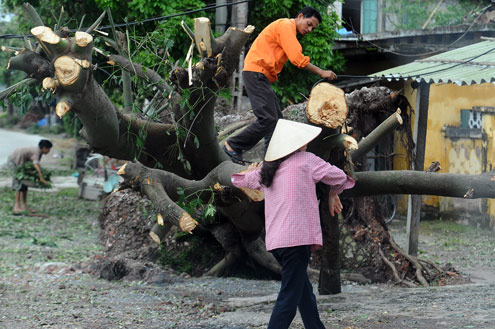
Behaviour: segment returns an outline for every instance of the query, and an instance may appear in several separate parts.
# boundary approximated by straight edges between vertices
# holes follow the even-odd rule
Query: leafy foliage
[[[51,183],[43,184],[40,180],[39,174],[35,167],[33,163],[29,161],[20,166],[16,167],[15,174],[15,178],[20,181],[28,181],[33,183],[36,187],[43,188],[51,188]],[[48,182],[50,182],[51,175],[51,171],[41,167],[41,172],[44,179]]]
[[[8,62],[8,59],[12,56],[11,52],[0,51],[0,63],[3,63],[0,66],[0,88],[3,84],[5,86],[9,86],[21,81],[24,74],[18,71],[8,70],[4,64]],[[18,32],[16,23],[11,22],[7,22],[3,21],[5,22],[0,22],[0,31],[2,31],[2,34],[17,34]],[[6,47],[19,48],[23,47],[22,39],[1,39],[1,45]]]
[[[48,26],[66,26],[70,28],[89,25],[107,8],[111,8],[113,19],[116,23],[140,21],[154,17],[172,15],[193,9],[204,8],[207,1],[195,0],[186,0],[159,2],[148,0],[134,0],[126,2],[114,0],[84,0],[76,3],[66,1],[44,0],[30,1]],[[128,42],[127,55],[131,60],[157,72],[166,79],[175,65],[182,65],[191,41],[182,28],[180,23],[183,19],[189,26],[193,26],[193,18],[205,16],[214,22],[215,10],[209,10],[172,18],[116,29],[124,32]],[[343,68],[343,58],[332,51],[333,39],[337,36],[336,29],[339,23],[336,13],[327,13],[328,2],[320,0],[305,2],[301,0],[291,1],[262,0],[251,3],[249,14],[249,24],[257,26],[253,38],[267,25],[274,20],[283,17],[295,17],[302,8],[307,5],[317,8],[322,13],[323,21],[314,32],[301,39],[305,55],[310,57],[312,63],[324,69],[331,69],[338,72]],[[309,89],[319,77],[304,70],[298,70],[288,63],[274,89],[284,105],[300,101],[309,94]],[[95,73],[95,78],[101,82],[107,94],[118,108],[123,106],[121,70],[106,64],[106,58],[95,55],[94,61],[99,69]],[[149,100],[154,98],[157,90],[148,82],[133,76],[132,80],[134,96],[133,111],[143,114],[150,120],[154,120],[164,108],[164,104],[154,104],[146,105]],[[6,0],[5,5],[11,9],[19,9],[24,0]],[[146,131],[136,137],[137,155],[146,133]],[[23,92],[17,102],[27,105],[30,96]],[[95,38],[95,46],[102,48],[106,47],[100,38]],[[24,25],[15,31],[17,34],[28,31],[28,26]],[[81,13],[85,13],[84,24],[81,24]],[[60,10],[63,5],[65,15],[60,16]],[[176,127],[181,128],[183,124],[179,122]],[[184,107],[192,105],[184,103]],[[191,112],[191,117],[196,114]]]
[[[392,14],[399,18],[395,24],[395,29],[421,29],[438,3],[438,1],[412,0],[388,0],[384,8],[384,12]],[[491,3],[486,0],[459,0],[454,3],[447,3],[444,8],[439,8],[432,20],[429,24],[428,28],[472,22],[475,17],[473,14]]]
[[[216,208],[214,204],[214,195],[211,190],[199,191],[192,194],[187,195],[184,189],[178,187],[177,192],[179,196],[179,200],[177,201],[177,205],[178,205],[192,215],[196,214],[200,214],[201,218],[204,223],[213,223],[215,220]],[[201,198],[202,192],[206,192],[211,193],[211,196],[205,204]]]
[[[191,15],[179,16],[166,19],[160,21],[145,23],[129,31],[131,41],[141,41],[134,43],[139,47],[132,49],[132,58],[136,61],[147,67],[153,67],[159,64],[163,64],[166,49],[171,56],[166,60],[172,63],[184,58],[190,43],[190,39],[183,30],[180,23],[183,19],[189,26],[193,26],[193,19],[196,17],[208,17],[210,21],[214,21],[214,11],[205,12],[201,11]],[[167,1],[163,2],[147,0],[136,0],[125,2],[114,0],[95,0],[96,4],[101,8],[110,8],[116,22],[128,21],[126,22],[139,21],[154,17],[174,15],[180,13],[190,10],[202,8],[206,5],[204,1],[196,0]]]

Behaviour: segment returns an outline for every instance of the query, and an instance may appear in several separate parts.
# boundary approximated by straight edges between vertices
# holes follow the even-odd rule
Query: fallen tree
[[[29,48],[16,52],[9,62],[8,69],[25,71],[28,76],[25,83],[36,81],[59,96],[56,112],[61,118],[70,111],[76,114],[84,126],[81,134],[94,151],[111,157],[131,161],[119,171],[125,181],[119,189],[130,188],[139,191],[151,201],[157,214],[157,222],[150,230],[151,237],[159,244],[172,226],[196,234],[209,234],[217,240],[225,251],[224,257],[205,274],[222,275],[237,263],[246,253],[260,265],[276,273],[280,272],[280,266],[263,245],[263,195],[252,191],[235,189],[231,184],[230,176],[246,168],[231,162],[220,148],[213,115],[219,90],[226,87],[237,66],[240,53],[255,27],[249,26],[244,29],[230,28],[219,38],[212,37],[207,19],[196,19],[194,30],[184,24],[184,29],[196,43],[201,59],[194,65],[174,68],[168,79],[120,54],[111,54],[98,50],[112,64],[132,75],[147,81],[157,90],[152,102],[160,110],[153,122],[142,113],[125,112],[116,108],[94,77],[93,50],[93,33],[103,17],[89,28],[74,35],[62,29],[57,32],[43,25],[30,4],[23,7],[38,24],[31,31],[38,41],[40,48]],[[354,240],[368,246],[372,258],[378,260],[375,266],[384,271],[381,280],[389,279],[410,286],[418,284],[427,285],[430,279],[447,273],[438,267],[405,254],[391,239],[385,224],[380,221],[379,208],[364,196],[382,193],[455,195],[460,196],[471,188],[469,176],[463,181],[454,176],[415,172],[359,172],[364,154],[358,150],[370,149],[384,136],[401,126],[402,118],[398,108],[407,113],[407,104],[401,95],[384,87],[366,88],[345,95],[326,83],[322,83],[314,91],[327,88],[336,91],[335,98],[305,105],[298,118],[324,127],[322,134],[310,144],[308,149],[328,161],[345,169],[359,181],[347,195],[355,201],[347,201],[349,211],[344,223],[352,230]],[[340,277],[338,253],[339,230],[338,219],[329,215],[325,197],[328,193],[328,186],[319,186],[320,210],[324,235],[324,247],[320,254],[320,294],[340,292]],[[484,176],[476,180],[485,188],[476,187],[470,197],[493,197],[492,181]],[[457,182],[459,187],[454,190],[425,184],[433,178],[447,184]],[[120,48],[116,38],[106,40],[115,50]],[[216,218],[213,224],[203,220],[208,216]],[[337,111],[347,104],[350,111]],[[345,96],[348,102],[339,102]]]

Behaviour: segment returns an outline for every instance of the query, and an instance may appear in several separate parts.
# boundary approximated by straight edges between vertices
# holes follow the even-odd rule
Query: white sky
[[[7,21],[7,22],[11,21],[11,20],[14,15],[12,14],[7,14],[3,12],[2,5],[2,1],[0,0],[0,21]]]

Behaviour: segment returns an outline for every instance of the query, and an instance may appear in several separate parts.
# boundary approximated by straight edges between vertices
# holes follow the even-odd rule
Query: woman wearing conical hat
[[[315,155],[306,151],[307,144],[319,135],[321,128],[287,120],[279,119],[268,147],[263,164],[252,164],[247,172],[232,175],[232,181],[235,186],[264,191],[265,198],[265,213],[266,247],[275,257],[282,267],[282,277],[281,288],[270,319],[268,329],[289,328],[298,308],[306,329],[325,328],[319,317],[315,298],[307,273],[307,268],[312,250],[320,249],[323,243],[315,185],[320,181],[331,186],[329,201],[330,214],[341,213],[342,205],[338,196],[343,190],[352,188],[355,182],[340,169],[332,165]]]

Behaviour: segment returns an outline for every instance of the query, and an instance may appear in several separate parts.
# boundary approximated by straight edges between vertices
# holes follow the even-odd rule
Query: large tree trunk
[[[124,70],[152,83],[162,94],[156,102],[166,108],[160,122],[151,122],[134,114],[125,113],[116,108],[94,78],[92,61],[93,39],[91,32],[97,24],[85,32],[77,32],[74,37],[54,33],[50,28],[39,25],[32,30],[44,53],[25,49],[11,58],[8,68],[26,72],[29,76],[25,83],[36,81],[60,96],[56,114],[63,116],[70,110],[79,117],[84,126],[82,135],[95,151],[114,158],[137,161],[128,163],[120,172],[125,179],[125,186],[138,189],[150,199],[159,214],[157,224],[152,230],[153,239],[159,242],[173,225],[194,232],[208,232],[218,240],[225,250],[225,257],[207,273],[213,275],[227,273],[244,251],[263,266],[275,272],[280,272],[280,267],[271,254],[266,251],[261,235],[264,227],[263,194],[233,187],[230,179],[232,174],[241,171],[244,167],[230,162],[219,146],[213,115],[218,90],[226,86],[238,64],[239,54],[254,28],[250,26],[244,29],[230,28],[219,38],[210,38],[209,24],[203,19],[196,21],[197,32],[183,25],[193,40],[204,40],[197,44],[202,58],[190,70],[176,66],[168,82],[155,71],[143,67],[120,55],[108,55],[109,63],[120,66]],[[331,118],[336,103],[323,102],[307,119],[303,114],[303,120],[323,125],[323,133],[309,145],[309,150],[340,167],[358,179],[357,186],[342,196],[354,197],[355,216],[345,225],[351,227],[355,239],[369,244],[392,278],[407,285],[425,284],[418,261],[404,254],[392,241],[385,226],[378,221],[368,199],[355,197],[382,193],[427,194],[474,197],[492,197],[494,184],[491,175],[467,176],[402,171],[390,172],[353,172],[363,170],[365,152],[354,150],[357,144],[350,134],[360,141],[363,136],[368,136],[361,145],[364,151],[374,146],[382,136],[393,131],[400,125],[396,109],[401,107],[405,122],[404,127],[410,127],[403,97],[383,87],[363,89],[347,95],[337,93],[341,98],[346,97],[350,115],[346,120],[341,111],[339,119]],[[321,254],[320,293],[335,293],[340,291],[338,244],[339,231],[337,218],[329,218],[325,197],[328,193],[327,187],[320,187],[320,207],[325,246]],[[202,224],[197,213],[190,213],[178,205],[181,190],[186,196],[197,195],[205,204],[213,200],[222,221],[219,225],[208,227]],[[394,262],[410,263],[416,270],[414,279],[409,273],[404,276],[393,266]],[[243,241],[233,238],[236,231],[242,235]],[[388,120],[372,134],[369,134],[386,119]],[[393,261],[387,258],[392,254],[397,255]],[[150,169],[159,165],[162,169]]]

